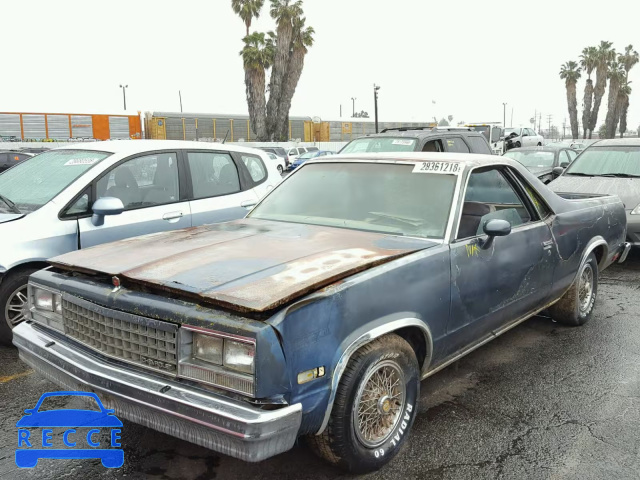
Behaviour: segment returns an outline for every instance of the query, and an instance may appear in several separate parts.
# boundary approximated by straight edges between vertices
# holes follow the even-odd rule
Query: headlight
[[[64,331],[62,316],[62,298],[60,292],[29,283],[28,287],[29,309],[31,313],[31,318],[34,322],[54,328],[60,331]]]
[[[254,364],[255,348],[253,344],[243,343],[227,339],[224,342],[224,366],[234,370],[250,374],[252,374],[254,370]]]
[[[187,326],[181,326],[180,334],[179,376],[252,396],[254,395],[254,373],[255,343],[253,339]]]
[[[640,215],[640,204],[634,208],[631,212],[630,214],[633,215]]]

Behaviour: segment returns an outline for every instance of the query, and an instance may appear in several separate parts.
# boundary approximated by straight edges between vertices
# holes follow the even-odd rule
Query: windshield
[[[306,165],[274,191],[250,213],[249,217],[278,221],[338,227],[408,236],[441,239],[444,235],[457,179],[452,175],[427,173],[413,173],[413,165],[372,163],[319,163]]]
[[[103,152],[78,150],[52,150],[33,157],[0,174],[0,194],[14,203],[21,213],[30,213],[38,209],[50,201],[74,181],[78,177],[111,154]],[[4,203],[0,202],[0,208],[5,207]]]
[[[310,159],[315,157],[316,155],[317,157],[317,152],[313,151],[314,152],[308,152],[303,154],[298,157],[298,160],[303,159]]]
[[[511,134],[514,133],[518,136],[521,134],[521,129],[517,128],[505,128],[504,131],[504,136],[507,137]]]
[[[340,153],[344,154],[349,153],[372,152],[393,152],[414,151],[418,139],[412,138],[376,137],[366,137],[364,138],[357,139],[346,145]]]
[[[592,175],[597,176],[611,174],[616,174],[636,176],[640,176],[640,147],[636,146],[604,147],[592,147],[583,151],[567,169],[565,175]]]
[[[555,152],[537,151],[522,151],[516,152],[512,151],[505,153],[505,156],[517,161],[526,167],[540,168],[545,167],[553,167],[555,156]]]

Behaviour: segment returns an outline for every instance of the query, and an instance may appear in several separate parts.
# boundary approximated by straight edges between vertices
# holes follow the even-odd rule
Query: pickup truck
[[[134,238],[59,256],[29,279],[29,320],[14,328],[14,341],[24,362],[66,389],[94,391],[118,416],[246,461],[259,461],[290,449],[301,435],[326,460],[355,473],[379,469],[395,456],[406,441],[418,410],[420,381],[546,308],[558,323],[580,326],[592,317],[600,272],[612,263],[624,261],[630,246],[625,243],[626,215],[619,197],[603,195],[576,199],[559,197],[517,162],[501,156],[457,154],[387,153],[337,156],[307,162],[266,196],[245,219]]]

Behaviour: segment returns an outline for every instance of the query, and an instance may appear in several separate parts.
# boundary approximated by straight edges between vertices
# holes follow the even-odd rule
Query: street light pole
[[[503,128],[506,128],[506,107],[507,103],[505,102],[503,102]]]
[[[182,101],[181,95],[181,91],[179,89],[179,95],[180,105],[180,109],[181,113],[183,112]]]
[[[374,98],[375,118],[375,130],[377,134],[378,132],[378,92],[381,86],[377,86],[374,82]]]
[[[126,112],[126,93],[125,89],[128,88],[128,85],[124,85],[120,84],[120,88],[122,88],[123,95],[124,109]]]
[[[352,103],[352,118],[355,118],[355,100],[358,98],[354,97],[351,97]]]

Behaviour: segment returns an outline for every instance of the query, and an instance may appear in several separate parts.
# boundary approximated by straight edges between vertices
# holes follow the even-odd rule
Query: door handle
[[[544,250],[548,250],[552,248],[554,243],[554,241],[552,240],[548,240],[543,242],[542,241],[543,248]]]
[[[168,212],[170,213],[165,213],[162,218],[167,221],[176,220],[182,218],[183,214],[182,212]]]
[[[243,207],[249,209],[253,208],[257,203],[257,200],[247,200],[245,201],[244,201],[240,204],[242,208]]]

